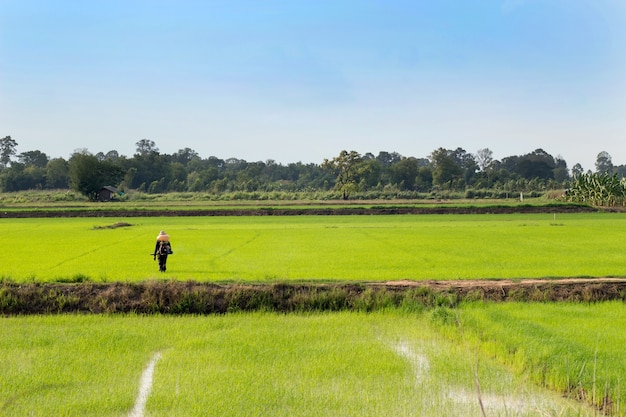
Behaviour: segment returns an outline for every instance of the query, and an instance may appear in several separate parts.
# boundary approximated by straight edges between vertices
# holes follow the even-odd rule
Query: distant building
[[[98,192],[98,200],[103,202],[107,201],[111,201],[116,199],[116,197],[119,193],[118,189],[114,187],[110,186],[103,186]]]

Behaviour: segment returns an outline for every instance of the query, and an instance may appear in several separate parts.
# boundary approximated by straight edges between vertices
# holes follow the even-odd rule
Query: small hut
[[[103,202],[115,200],[116,196],[120,193],[119,192],[115,187],[109,186],[103,186],[98,192],[98,200]]]

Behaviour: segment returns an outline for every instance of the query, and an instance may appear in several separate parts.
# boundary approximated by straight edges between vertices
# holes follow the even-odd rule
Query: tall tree
[[[493,161],[493,153],[490,149],[486,148],[482,148],[477,151],[475,155],[476,162],[480,170],[484,172],[489,166]]]
[[[613,170],[613,166],[612,159],[609,153],[605,151],[601,151],[597,156],[596,163],[595,162],[596,173],[601,174],[611,174]]]
[[[392,165],[392,181],[402,190],[412,190],[415,188],[419,170],[420,169],[419,162],[416,158],[410,157],[403,157],[403,159]]]
[[[155,142],[151,140],[145,139],[140,139],[136,144],[136,152],[137,154],[145,157],[154,154],[158,154],[159,150],[156,146]]]
[[[515,166],[514,171],[527,180],[531,180],[534,178],[539,178],[545,180],[554,179],[554,169],[557,167],[556,162],[554,157],[542,149],[539,148],[534,151],[519,158]]]
[[[172,161],[180,163],[186,166],[191,160],[195,159],[199,159],[199,154],[194,150],[187,147],[183,149],[179,149],[176,153],[171,156]]]
[[[12,136],[6,136],[0,140],[0,168],[8,166],[11,160],[12,156],[16,155],[17,142],[10,137]]]
[[[101,187],[108,185],[116,186],[120,182],[124,175],[123,170],[118,166],[108,161],[99,161],[97,157],[88,153],[77,153],[72,154],[69,160],[69,176],[71,188],[85,195],[91,200],[96,200]]]
[[[452,187],[453,182],[462,178],[463,176],[463,170],[457,163],[453,157],[453,152],[444,148],[438,148],[431,153],[430,157],[433,168],[432,174],[433,176],[433,184],[441,187],[442,186]]]
[[[575,177],[583,173],[585,171],[580,163],[576,163],[572,168],[572,176]]]
[[[394,152],[390,153],[385,151],[381,151],[376,158],[383,166],[389,166],[400,161],[402,158],[402,156],[396,152]]]
[[[474,155],[465,151],[463,148],[459,147],[452,151],[451,156],[458,166],[461,168],[464,181],[467,185],[471,184],[473,178],[476,172],[479,168]]]
[[[322,165],[323,168],[334,173],[336,176],[335,189],[342,192],[342,199],[347,200],[352,192],[358,191],[358,184],[357,180],[358,174],[358,165],[362,159],[359,153],[355,151],[350,151],[342,150],[339,155],[331,160],[325,159]]]
[[[142,139],[136,143],[137,151],[134,157],[126,168],[127,171],[134,167],[131,184],[125,184],[131,188],[141,189],[145,191],[158,192],[166,191],[167,185],[171,179],[171,164],[168,163],[166,155],[159,154],[159,151],[154,142],[147,139]]]
[[[63,189],[69,187],[69,166],[67,161],[62,158],[56,158],[51,160],[47,163],[46,170],[46,187],[50,189]]]
[[[90,154],[85,152],[76,152],[69,158],[69,172],[70,188],[83,194],[91,200],[96,200],[98,190],[104,185],[96,173],[98,164],[99,162],[96,156]]]
[[[27,166],[35,166],[41,168],[45,168],[49,160],[48,156],[44,153],[38,150],[33,150],[35,151],[30,151],[24,152],[18,155],[18,161],[23,164]]]
[[[555,181],[562,183],[570,179],[569,172],[566,161],[560,156],[555,157],[556,166],[553,170],[553,174]]]

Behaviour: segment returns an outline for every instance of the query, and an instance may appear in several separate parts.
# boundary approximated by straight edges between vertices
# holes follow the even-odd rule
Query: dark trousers
[[[161,272],[165,272],[166,270],[166,264],[168,255],[166,254],[164,255],[157,255],[159,265],[159,269]]]

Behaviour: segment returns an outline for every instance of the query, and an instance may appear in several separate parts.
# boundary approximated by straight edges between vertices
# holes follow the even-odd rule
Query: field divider
[[[79,313],[196,314],[222,314],[231,312],[254,311],[298,312],[313,311],[372,311],[394,307],[417,310],[435,307],[455,307],[465,301],[490,301],[581,302],[585,303],[614,300],[626,301],[626,278],[590,278],[586,279],[478,280],[358,282],[315,283],[282,282],[249,284],[237,283],[224,284],[190,281],[159,281],[98,283],[89,281],[78,283],[18,283],[0,280],[0,315]]]

